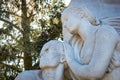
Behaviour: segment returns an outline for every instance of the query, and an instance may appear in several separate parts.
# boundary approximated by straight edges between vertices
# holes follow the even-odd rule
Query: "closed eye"
[[[46,48],[45,51],[48,51],[49,49],[50,48]]]

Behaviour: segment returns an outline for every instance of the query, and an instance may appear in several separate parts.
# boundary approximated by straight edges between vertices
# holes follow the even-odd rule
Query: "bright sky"
[[[64,0],[66,5],[68,5],[69,4],[71,0]]]
[[[3,23],[4,22],[0,21],[0,28],[2,28]]]

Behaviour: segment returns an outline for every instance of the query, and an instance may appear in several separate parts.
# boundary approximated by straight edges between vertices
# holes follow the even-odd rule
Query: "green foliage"
[[[62,40],[62,25],[60,20],[61,14],[65,7],[65,5],[63,2],[56,0],[29,0],[31,1],[26,0],[26,1],[26,5],[21,1],[25,1],[25,0],[0,0],[0,80],[13,80],[17,74],[25,69],[26,69],[24,63],[28,63],[28,65],[30,61],[32,64],[32,66],[28,66],[28,69],[39,69],[39,63],[38,58],[39,60],[39,54],[42,47],[46,42],[53,39],[57,39],[61,38]],[[21,9],[23,7],[27,8],[26,9],[26,11],[25,11]],[[30,55],[28,56],[24,55],[26,54]],[[26,59],[25,60],[26,57],[30,57]],[[30,59],[31,57],[31,61]]]

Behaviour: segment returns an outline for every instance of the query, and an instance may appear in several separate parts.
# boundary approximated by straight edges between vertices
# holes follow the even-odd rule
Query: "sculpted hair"
[[[67,12],[65,11],[63,12],[62,17],[65,18],[67,17],[64,17],[69,15],[67,14],[71,14],[71,13],[77,15],[78,15],[78,17],[87,19],[92,25],[96,26],[100,24],[100,21],[98,20],[94,17],[92,16],[94,15],[90,14],[90,12],[86,9],[79,8],[73,7],[71,7],[66,10],[70,13],[65,14]]]

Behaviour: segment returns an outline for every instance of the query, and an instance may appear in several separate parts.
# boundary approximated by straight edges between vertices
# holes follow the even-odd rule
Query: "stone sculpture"
[[[42,75],[42,71],[40,70],[27,70],[29,71],[24,71],[18,75],[15,79],[16,80],[43,80],[42,77],[41,73]]]
[[[43,46],[43,47],[40,54],[40,66],[42,70],[42,75],[43,73],[42,77],[43,75],[43,80],[69,80],[72,78],[69,76],[69,72],[68,69],[67,69],[66,68],[68,67],[66,61],[64,50],[64,46],[63,42],[61,42],[56,40],[52,40],[48,42]],[[65,70],[64,72],[65,68],[66,70],[66,72]],[[67,74],[64,73],[67,72]]]
[[[69,70],[66,62],[64,50],[65,49],[64,46],[63,42],[61,42],[56,40],[52,40],[50,41],[45,44],[44,45],[41,51],[40,56],[40,66],[41,70],[33,70],[25,71],[21,73],[17,76],[15,80],[70,80],[72,79],[69,73]],[[70,44],[65,45],[67,46]],[[67,50],[69,50],[68,48]]]
[[[72,54],[70,53],[74,54],[73,48],[67,43],[54,40],[47,42],[43,47],[41,51],[40,58],[40,66],[42,70],[35,70],[25,71],[18,75],[15,80],[78,80],[82,78],[75,79],[77,78],[75,76],[74,78],[74,73],[72,73],[66,62],[67,56],[64,55],[68,54]],[[111,74],[106,77],[107,79],[103,79],[105,80],[119,80],[118,78],[116,79],[116,73],[118,74],[120,73],[118,69],[114,69],[117,71],[113,71],[112,74]],[[68,68],[69,71],[67,72],[67,76],[63,76],[65,75],[65,68]],[[109,79],[108,78],[108,77],[109,76],[113,78]],[[70,73],[71,75],[68,74]],[[70,78],[72,77],[73,79]],[[84,80],[83,78],[82,80]],[[91,80],[93,80],[92,78]]]
[[[40,72],[39,77],[38,75],[38,71],[34,71],[37,73],[34,77],[34,78],[38,77],[39,78],[38,80],[77,80],[120,80],[120,0],[71,0],[70,4],[68,6],[63,12],[61,17],[63,32],[64,42],[56,41],[54,40],[49,42],[44,45],[41,51],[40,56],[40,66],[42,70]],[[24,76],[24,78],[29,76],[33,73],[31,71],[26,72],[26,71],[20,74]],[[68,69],[67,73],[69,73],[70,75],[67,74],[67,79],[66,78],[65,74],[66,70],[64,69]],[[22,78],[21,78],[20,80],[26,80]],[[73,78],[68,78],[69,76]],[[17,77],[16,80],[18,80]]]
[[[73,47],[74,53],[66,53],[66,59],[69,66],[75,76],[74,75],[75,80],[82,80],[87,79],[92,80],[96,80],[100,79],[100,80],[104,79],[109,80],[120,80],[120,78],[119,77],[112,79],[114,75],[114,77],[116,77],[115,74],[119,76],[120,71],[116,72],[116,69],[119,70],[120,64],[118,56],[120,55],[120,45],[119,41],[120,41],[118,33],[115,29],[120,27],[120,10],[119,12],[120,6],[120,1],[118,0],[72,0],[68,7],[66,8],[62,14],[61,21],[62,19],[63,27],[63,31],[64,41],[68,43]],[[112,76],[110,76],[108,78],[108,74]]]

